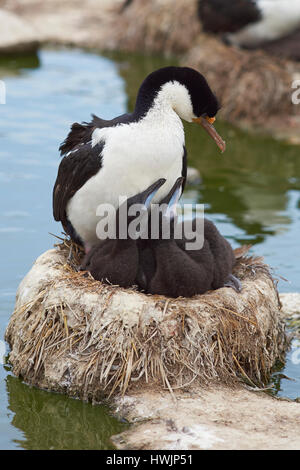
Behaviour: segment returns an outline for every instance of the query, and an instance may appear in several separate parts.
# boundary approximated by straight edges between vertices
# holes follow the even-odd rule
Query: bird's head
[[[177,113],[180,118],[188,122],[197,122],[205,129],[218,145],[222,152],[225,150],[225,143],[215,130],[213,124],[216,115],[220,107],[219,102],[209,86],[204,76],[194,69],[187,67],[180,67],[170,66],[156,70],[146,77],[139,90],[135,112],[140,114],[145,114],[152,108],[162,109],[170,107]]]

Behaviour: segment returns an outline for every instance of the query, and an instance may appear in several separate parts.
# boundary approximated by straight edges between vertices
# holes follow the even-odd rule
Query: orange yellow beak
[[[205,119],[211,124],[213,124],[215,122],[216,118],[214,117],[210,117],[206,116]]]

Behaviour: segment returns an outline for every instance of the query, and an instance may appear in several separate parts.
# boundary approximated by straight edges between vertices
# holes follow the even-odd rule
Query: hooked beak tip
[[[210,136],[215,142],[221,151],[222,154],[226,149],[226,143],[218,133],[213,125],[216,119],[215,117],[209,118],[211,117],[206,116],[204,117],[194,118],[193,121],[201,125],[204,129]]]

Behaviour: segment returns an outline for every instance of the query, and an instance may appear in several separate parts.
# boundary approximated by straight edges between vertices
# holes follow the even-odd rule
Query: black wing
[[[55,221],[61,221],[65,229],[68,224],[66,213],[66,207],[69,200],[86,182],[100,170],[102,166],[102,151],[104,147],[104,142],[101,141],[93,147],[92,147],[90,143],[81,145],[74,151],[64,157],[59,166],[57,178],[53,190],[53,213]]]
[[[187,151],[185,146],[183,146],[183,151],[184,151],[183,155],[182,164],[182,176],[184,179],[182,185],[182,194],[185,188],[186,183],[187,171]]]
[[[91,141],[93,131],[98,128],[112,127],[122,123],[130,122],[131,118],[131,114],[124,114],[118,117],[111,120],[104,120],[93,114],[91,122],[76,123],[72,124],[71,129],[65,140],[62,143],[59,148],[62,156],[69,152],[75,149],[78,145],[87,143]]]

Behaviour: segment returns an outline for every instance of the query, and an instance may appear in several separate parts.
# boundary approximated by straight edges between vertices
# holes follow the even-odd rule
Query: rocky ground
[[[208,449],[212,450],[277,449],[300,449],[300,404],[273,398],[262,392],[247,391],[244,387],[230,388],[221,385],[210,389],[191,389],[188,393],[176,393],[176,400],[167,392],[144,391],[126,396],[116,401],[116,411],[134,424],[130,429],[119,435],[113,437],[113,441],[118,449],[148,449],[203,450]]]
[[[32,37],[39,45],[46,44],[59,44],[84,47],[96,47],[100,49],[111,49],[115,47],[113,23],[115,22],[119,10],[124,0],[88,0],[84,2],[76,0],[67,0],[63,2],[56,0],[6,0],[2,3],[1,18],[1,25],[5,22],[5,29],[0,29],[0,52],[7,50],[6,42],[7,30],[12,37],[8,50],[12,50],[13,34],[16,47],[19,51],[22,37],[26,45],[27,37],[29,29]],[[14,28],[17,20],[19,23],[18,28]]]

